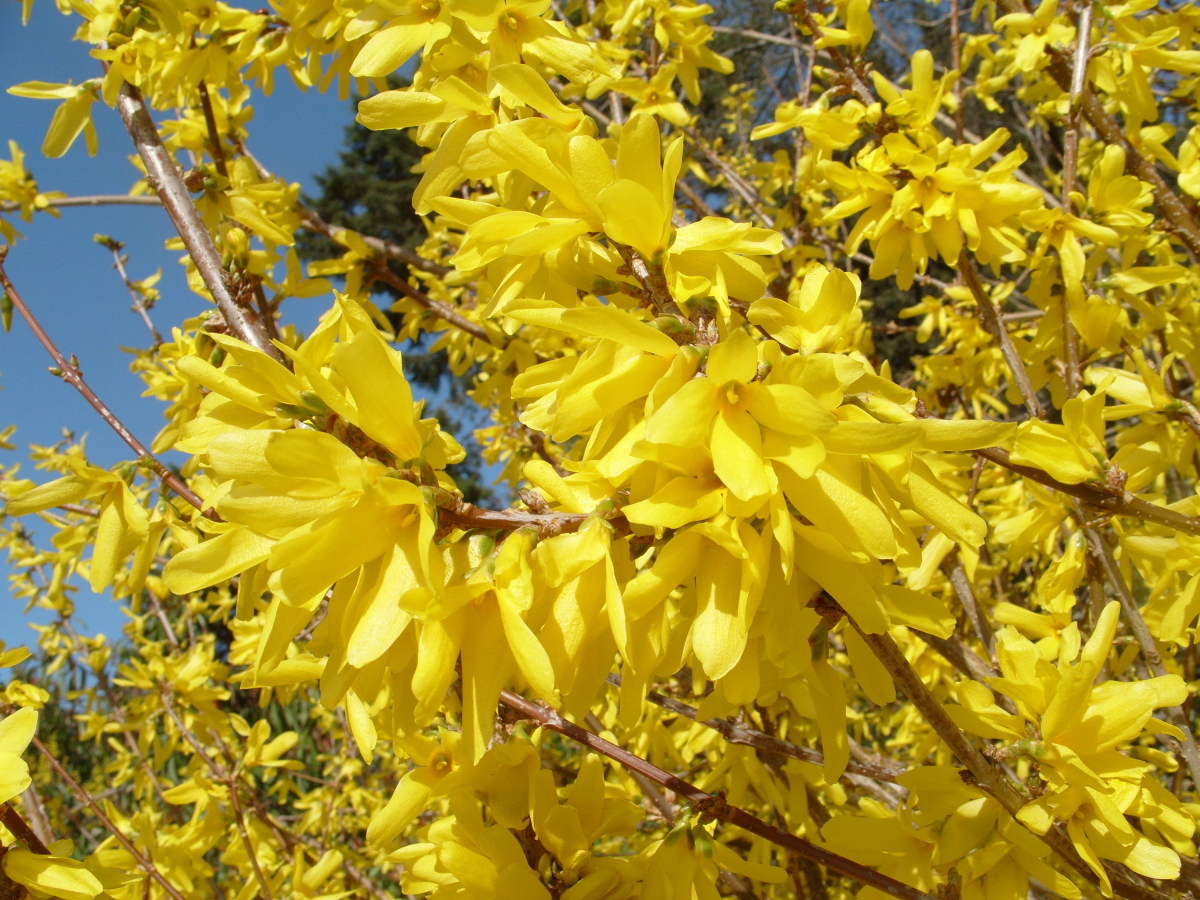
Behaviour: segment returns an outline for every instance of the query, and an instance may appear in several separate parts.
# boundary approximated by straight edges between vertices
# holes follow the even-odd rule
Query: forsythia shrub
[[[893,897],[977,900],[1191,897],[1199,888],[1200,755],[1193,730],[1200,598],[1200,416],[1192,396],[1200,366],[1200,55],[1195,7],[1167,2],[952,2],[949,51],[918,50],[893,81],[872,63],[891,0],[780,0],[772,42],[794,48],[796,94],[759,96],[730,82],[716,104],[704,89],[735,74],[733,62],[711,49],[713,8],[686,0],[280,0],[256,12],[209,0],[59,0],[97,64],[82,84],[24,83],[9,91],[58,103],[42,152],[61,157],[80,136],[95,151],[94,115],[121,115],[138,152],[132,198],[163,204],[176,227],[197,312],[133,361],[168,422],[147,448],[125,432],[135,461],[104,471],[73,438],[30,450],[36,475],[0,468],[13,597],[52,612],[33,660],[12,648],[0,730],[0,898],[434,898],[438,900],[677,900]],[[412,203],[428,234],[416,251],[326,223],[247,149],[252,97],[286,75],[302,87],[362,94],[357,120],[371,130],[406,129],[425,153]],[[475,436],[514,500],[485,509],[465,502],[452,473],[465,452],[410,389],[401,349],[422,339],[474,384],[471,399],[490,420]],[[901,380],[876,352],[873,302],[902,293],[923,351]],[[28,221],[74,200],[39,187],[14,143],[0,167],[0,210]],[[82,636],[71,623],[79,579],[128,607],[124,639]],[[39,286],[14,286],[0,264],[5,316],[36,326]],[[966,102],[1054,140],[965,129]],[[287,323],[284,301],[335,294],[310,334]],[[333,239],[343,254],[303,266],[293,245],[303,229]],[[40,333],[60,375],[117,424],[68,358]],[[125,279],[146,322],[158,288]],[[372,302],[380,282],[402,295],[386,310]],[[153,456],[171,449],[187,459],[174,471]],[[4,252],[21,236],[1,217]]]

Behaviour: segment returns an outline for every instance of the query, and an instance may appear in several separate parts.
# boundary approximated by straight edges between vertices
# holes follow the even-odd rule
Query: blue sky
[[[185,287],[179,252],[164,250],[164,241],[175,234],[164,211],[154,207],[66,208],[58,220],[41,214],[30,224],[13,220],[25,237],[11,250],[6,267],[18,290],[64,353],[78,355],[86,379],[120,418],[148,444],[163,423],[159,403],[139,397],[143,384],[128,370],[129,356],[119,348],[148,346],[150,339],[114,269],[108,251],[93,242],[93,234],[105,233],[125,242],[130,277],[140,279],[162,268],[161,301],[152,314],[161,332],[208,306]],[[10,334],[0,333],[0,428],[16,423],[18,446],[53,443],[66,427],[87,436],[90,458],[105,468],[131,455],[73,389],[45,371],[50,361],[19,317]],[[90,159],[81,140],[60,160],[46,160],[39,151],[56,102],[19,98],[0,92],[0,158],[9,159],[7,141],[16,140],[42,190],[61,190],[71,195],[127,193],[137,174],[127,159],[134,151],[115,111],[98,104],[93,109],[100,140],[100,154]],[[256,114],[250,125],[250,148],[261,161],[280,175],[314,193],[313,175],[335,160],[353,109],[334,95],[302,94],[286,75],[280,74],[273,97],[255,97]],[[88,55],[88,46],[70,39],[80,19],[60,16],[51,0],[37,0],[29,26],[20,26],[20,3],[0,0],[0,89],[25,81],[78,82],[99,75],[99,63]],[[85,585],[78,593],[79,616],[87,632],[117,635],[124,621],[111,599],[90,594]],[[19,604],[0,587],[0,638],[9,643],[33,643]],[[312,304],[312,310],[294,309],[298,319],[310,321],[329,298],[290,301],[291,305]],[[43,537],[51,530],[31,517],[27,525]],[[17,453],[0,455],[0,465],[12,465]],[[0,557],[0,576],[8,574]]]

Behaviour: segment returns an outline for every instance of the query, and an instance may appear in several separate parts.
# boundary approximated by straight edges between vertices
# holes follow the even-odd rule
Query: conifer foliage
[[[994,0],[927,6],[949,24],[949,38],[883,72],[879,42],[898,43],[888,0],[784,0],[746,29],[689,0],[280,0],[256,11],[206,0],[63,1],[96,63],[78,84],[27,81],[10,92],[57,105],[42,153],[96,150],[95,116],[120,116],[137,152],[129,197],[82,198],[42,189],[15,143],[0,165],[0,269],[5,327],[32,328],[66,385],[79,390],[130,447],[130,462],[103,470],[71,435],[20,460],[9,428],[0,479],[13,599],[51,612],[31,647],[0,648],[0,666],[14,668],[0,703],[0,898],[431,898],[435,900],[874,900],[1191,897],[1199,888],[1200,758],[1193,717],[1200,590],[1200,415],[1192,397],[1200,364],[1200,142],[1195,9],[1182,3]],[[156,437],[131,434],[39,323],[43,286],[13,283],[2,262],[21,253],[19,220],[112,201],[163,205],[184,254],[196,317],[154,330],[155,279],[131,280],[119,242],[101,237],[156,341],[132,362],[167,421]],[[380,227],[305,203],[251,137],[252,102],[278,79],[358,97],[359,134],[402,132],[413,142],[411,207]],[[455,473],[468,452],[414,390],[409,347],[438,355],[483,423],[471,440],[513,503],[483,503]],[[128,608],[124,638],[89,637],[74,626],[74,597],[90,589]],[[789,51],[746,77],[712,46],[716,28]],[[876,331],[913,334],[926,349],[900,378],[873,343]],[[292,298],[325,298],[320,324],[303,334],[289,316]],[[912,302],[884,326],[871,303],[905,293]],[[970,127],[1002,115],[1023,134]]]

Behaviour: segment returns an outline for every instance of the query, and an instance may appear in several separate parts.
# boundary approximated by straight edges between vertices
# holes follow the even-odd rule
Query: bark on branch
[[[235,301],[226,282],[227,275],[220,255],[192,200],[181,174],[162,141],[138,89],[126,82],[121,89],[117,104],[120,115],[146,168],[148,178],[175,226],[205,285],[229,327],[232,334],[285,365],[287,361],[272,343],[266,328],[253,312]]]
[[[1012,462],[1008,452],[1000,448],[987,448],[974,451],[979,456],[1033,481],[1083,501],[1087,505],[1111,514],[1137,518],[1193,535],[1200,535],[1200,518],[1185,515],[1176,511],[1147,502],[1126,491],[1115,493],[1093,484],[1069,484],[1061,482],[1041,470]]]
[[[176,493],[210,519],[219,519],[213,509],[206,509],[202,500],[179,476],[164,465],[140,442],[95,393],[85,381],[73,357],[69,359],[60,351],[42,327],[12,283],[3,266],[6,249],[0,247],[0,286],[43,346],[54,360],[64,380],[74,386],[117,434],[137,455],[140,462],[151,468],[162,480],[165,486]]]
[[[824,756],[820,751],[781,740],[765,733],[725,719],[713,718],[702,720],[697,719],[697,708],[657,692],[647,692],[646,700],[668,711],[700,723],[718,732],[728,743],[746,745],[765,752],[809,762],[819,766],[824,764]],[[905,767],[897,763],[872,764],[852,761],[847,764],[846,772],[888,782],[896,782],[897,777],[907,771]],[[609,684],[620,687],[623,681],[619,675],[611,674],[606,678]]]
[[[567,720],[556,710],[530,701],[508,690],[501,692],[501,702],[549,729],[565,736],[666,788],[701,812],[726,822],[773,843],[796,855],[822,865],[831,870],[902,900],[935,900],[932,896],[780,829],[726,802],[723,798],[709,794],[620,747]]]
[[[867,634],[851,619],[851,624],[890,674],[900,689],[935,732],[959,759],[978,785],[994,798],[1014,819],[1026,801],[1004,775],[982,753],[953,721],[943,707],[934,697],[889,634]],[[1037,838],[1045,843],[1065,862],[1092,884],[1098,884],[1097,876],[1080,856],[1066,833],[1056,826]],[[1108,866],[1108,874],[1115,891],[1127,900],[1157,900],[1161,895],[1132,882]]]

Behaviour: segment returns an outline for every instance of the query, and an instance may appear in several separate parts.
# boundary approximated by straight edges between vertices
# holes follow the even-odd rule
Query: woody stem
[[[0,288],[7,293],[13,304],[39,341],[56,363],[62,378],[75,387],[125,443],[137,454],[139,461],[153,469],[167,487],[203,513],[208,518],[216,520],[218,515],[211,509],[205,509],[203,501],[182,479],[163,464],[140,442],[95,393],[85,381],[77,365],[64,356],[42,327],[12,283],[3,265],[3,254],[0,254]]]
[[[534,703],[508,690],[501,692],[501,702],[524,715],[594,751],[608,757],[628,769],[668,789],[691,804],[726,822],[773,843],[803,858],[811,860],[852,879],[903,900],[935,900],[930,895],[782,830],[706,792],[593,733],[567,720],[555,709]]]

